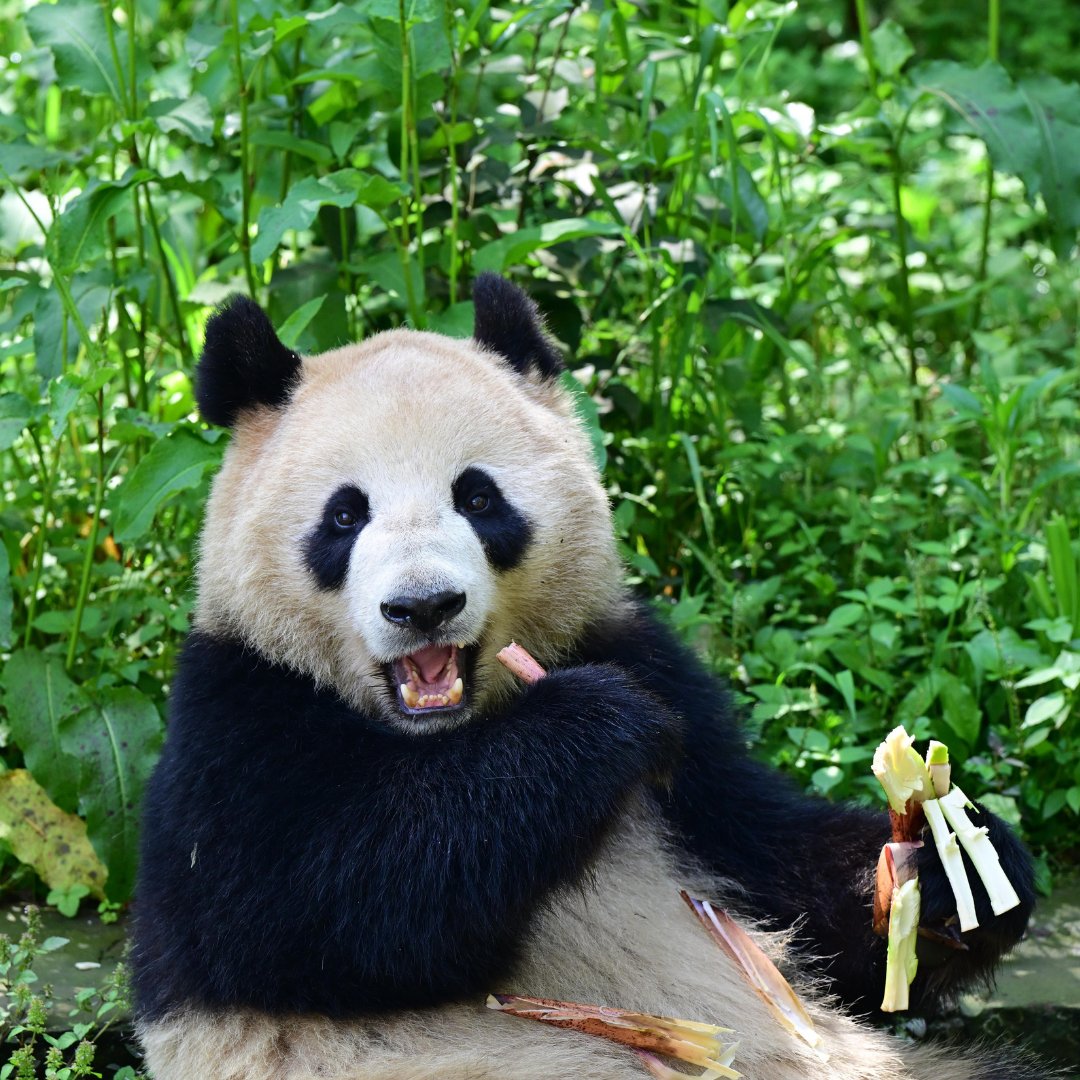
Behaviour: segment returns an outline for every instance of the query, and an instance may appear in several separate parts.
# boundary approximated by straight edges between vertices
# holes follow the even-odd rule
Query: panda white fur
[[[808,800],[747,758],[723,690],[623,587],[605,494],[534,305],[503,279],[484,274],[475,286],[476,330],[470,342],[402,329],[303,360],[282,345],[258,306],[238,298],[211,319],[195,387],[203,416],[234,431],[209,503],[201,545],[195,623],[173,688],[168,742],[147,796],[133,956],[140,1038],[155,1080],[269,1080],[631,1078],[646,1074],[630,1050],[486,1009],[486,993],[500,991],[622,1007],[734,1027],[739,1072],[755,1080],[1046,1077],[1046,1070],[990,1056],[906,1046],[848,1016],[836,1000],[865,1011],[882,988],[883,943],[869,932],[870,883],[877,852],[890,831],[885,815]],[[807,992],[829,1064],[780,1026],[681,901],[679,888],[714,898],[762,929],[761,940]],[[1022,932],[1032,905],[1030,862],[1005,825],[983,814],[1024,905],[997,919],[979,894],[980,930],[964,935],[967,951],[927,959],[913,990],[925,1004],[985,975]],[[933,927],[951,914],[950,890],[932,850],[923,851],[924,923]],[[534,687],[520,687],[494,656],[511,639],[523,644],[550,672]]]

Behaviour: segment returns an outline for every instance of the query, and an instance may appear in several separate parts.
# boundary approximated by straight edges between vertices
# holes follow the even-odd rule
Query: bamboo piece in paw
[[[497,659],[513,674],[519,679],[527,684],[533,684],[546,676],[547,672],[524,648],[512,641],[510,645],[497,652]]]

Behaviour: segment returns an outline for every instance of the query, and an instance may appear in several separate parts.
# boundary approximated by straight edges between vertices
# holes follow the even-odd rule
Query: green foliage
[[[103,1036],[131,1008],[126,966],[120,964],[99,986],[77,992],[74,1009],[65,1019],[62,1032],[47,1022],[53,999],[51,986],[41,984],[34,967],[42,955],[61,950],[70,943],[63,937],[41,938],[41,918],[36,908],[28,907],[25,912],[26,929],[16,941],[0,934],[0,1042],[12,1048],[5,1064],[0,1065],[0,1080],[71,1080],[108,1075],[115,1080],[145,1080],[129,1064],[103,1074],[97,1047]]]
[[[633,579],[707,655],[747,702],[756,750],[828,797],[875,796],[868,760],[883,733],[902,720],[920,739],[939,732],[996,807],[1057,856],[1069,854],[1080,812],[1080,605],[1075,242],[1080,213],[1080,72],[1060,26],[1073,12],[1068,0],[1048,0],[1002,41],[965,10],[896,3],[871,27],[863,3],[781,4],[483,3],[292,4],[239,0],[223,5],[0,1],[2,157],[0,327],[0,630],[4,766],[27,769],[58,810],[83,816],[115,904],[130,895],[141,792],[161,740],[164,695],[190,608],[192,554],[208,483],[227,438],[197,423],[190,381],[206,317],[230,291],[248,291],[267,307],[290,347],[316,352],[400,323],[467,336],[470,279],[483,268],[506,272],[529,287],[568,352]],[[65,885],[53,898],[69,910],[79,898]],[[9,852],[5,871],[24,886],[27,878]]]

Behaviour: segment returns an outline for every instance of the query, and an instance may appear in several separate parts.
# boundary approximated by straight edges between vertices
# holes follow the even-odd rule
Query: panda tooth
[[[402,683],[399,687],[402,699],[408,708],[416,708],[420,706],[423,700],[410,683]]]
[[[446,696],[445,704],[455,705],[459,704],[462,698],[463,692],[463,681],[459,676],[450,688]]]

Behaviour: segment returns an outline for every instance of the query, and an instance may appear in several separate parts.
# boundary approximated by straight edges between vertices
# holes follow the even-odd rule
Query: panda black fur
[[[1047,1077],[1035,1066],[902,1045],[822,1002],[822,989],[865,1012],[882,992],[884,945],[868,928],[872,871],[889,827],[886,815],[808,799],[748,759],[723,689],[622,585],[605,496],[533,302],[499,277],[478,279],[473,342],[402,330],[303,361],[284,347],[251,301],[235,300],[212,318],[195,384],[202,415],[235,429],[206,513],[195,623],[173,688],[168,743],[147,795],[133,957],[140,1034],[155,1080],[320,1080],[644,1076],[640,1063],[620,1047],[487,1011],[489,990],[604,1004],[724,1024],[739,1031],[738,1069],[757,1080],[791,1080],[821,1073],[821,1059],[780,1027],[681,903],[679,887],[714,897],[761,929],[763,943],[806,986],[834,1079]],[[1023,931],[1033,903],[1029,858],[1003,823],[981,813],[1023,906],[995,919],[977,883],[980,929],[963,936],[969,949],[922,965],[914,993],[925,1004],[986,977]],[[952,914],[951,891],[931,847],[920,858],[925,926]],[[524,689],[493,658],[513,638],[550,669],[548,677]]]

